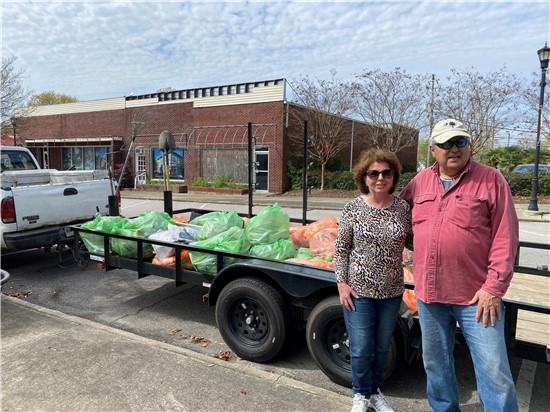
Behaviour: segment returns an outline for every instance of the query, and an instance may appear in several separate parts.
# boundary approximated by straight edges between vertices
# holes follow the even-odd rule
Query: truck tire
[[[290,316],[281,294],[268,284],[259,280],[250,278],[243,278],[231,282],[221,290],[216,306],[216,320],[218,328],[225,342],[235,354],[244,359],[255,362],[268,362],[277,356],[284,347],[290,332]]]
[[[349,349],[349,340],[338,295],[325,299],[316,305],[309,316],[306,328],[306,339],[309,352],[319,367],[333,382],[349,388],[352,386],[352,380]],[[384,373],[384,379],[389,378],[395,368],[397,352],[394,336],[392,338]]]

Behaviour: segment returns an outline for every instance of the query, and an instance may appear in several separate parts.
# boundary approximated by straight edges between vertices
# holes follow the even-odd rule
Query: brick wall
[[[253,125],[253,134],[256,139],[256,145],[269,147],[269,192],[278,193],[286,191],[289,186],[287,175],[287,162],[291,161],[297,165],[301,165],[303,146],[299,141],[303,138],[303,124],[296,116],[288,115],[286,111],[304,110],[297,106],[279,101],[273,102],[194,108],[193,103],[187,101],[174,104],[163,104],[118,110],[30,117],[26,119],[18,129],[18,140],[52,138],[94,138],[110,136],[119,136],[123,138],[122,148],[115,154],[114,165],[122,163],[130,146],[132,133],[132,120],[141,120],[145,124],[137,133],[135,145],[145,147],[146,169],[149,174],[151,148],[158,148],[158,137],[163,130],[172,131],[178,148],[186,148],[184,155],[185,171],[185,178],[188,183],[200,175],[200,146],[218,147],[229,146],[246,148],[248,135],[247,126],[250,121]],[[354,122],[353,163],[363,150],[371,146],[363,137],[365,128],[372,126]],[[416,163],[416,146],[405,152],[398,154],[403,163]],[[50,150],[51,167],[60,167],[60,149]],[[344,164],[349,167],[351,148],[345,148],[341,153]],[[343,133],[350,135],[352,122],[348,121]],[[298,136],[298,140],[291,139],[291,135]],[[288,118],[288,129],[285,122]]]

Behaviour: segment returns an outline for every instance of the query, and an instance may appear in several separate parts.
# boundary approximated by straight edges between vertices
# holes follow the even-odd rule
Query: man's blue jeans
[[[373,299],[362,297],[353,300],[356,310],[350,311],[343,307],[344,317],[349,337],[350,351],[350,361],[352,372],[352,392],[362,394],[368,399],[372,393],[376,394],[378,388],[382,391],[384,382],[384,369],[402,298],[401,295],[395,298],[385,299]]]
[[[456,323],[458,322],[470,351],[474,367],[479,397],[485,411],[498,412],[510,412],[519,411],[514,384],[509,365],[504,337],[504,307],[501,303],[502,318],[493,326],[484,327],[481,321],[476,321],[475,316],[478,305],[450,305],[437,303],[427,304],[417,299],[420,324],[422,333],[423,361],[427,376],[427,398],[435,412],[450,412],[459,411],[458,387],[455,372],[453,351],[455,342]]]

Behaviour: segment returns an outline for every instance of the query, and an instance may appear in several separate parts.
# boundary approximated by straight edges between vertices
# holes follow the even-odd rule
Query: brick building
[[[77,169],[111,168],[119,171],[131,147],[127,170],[131,171],[131,185],[163,178],[163,154],[168,156],[171,180],[184,180],[190,183],[199,176],[212,180],[218,176],[225,176],[242,183],[248,183],[248,129],[252,123],[253,159],[256,163],[254,178],[256,190],[278,193],[288,190],[287,167],[288,160],[300,165],[303,158],[303,147],[298,142],[303,132],[303,124],[296,115],[299,111],[310,110],[286,101],[286,79],[274,80],[173,91],[38,107],[24,117],[18,118],[17,142],[28,147],[45,167],[65,170],[70,168]],[[344,132],[352,137],[349,148],[342,150],[341,155],[346,165],[357,158],[362,150],[370,146],[363,136],[365,128],[374,127],[365,123],[346,118],[347,125]],[[175,149],[168,152],[159,149],[159,136],[163,130],[171,131],[175,141]],[[416,145],[398,155],[405,165],[416,165]]]

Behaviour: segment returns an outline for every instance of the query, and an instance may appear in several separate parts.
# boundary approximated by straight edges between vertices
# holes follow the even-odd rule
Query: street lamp
[[[546,73],[550,59],[550,46],[549,48],[545,42],[545,46],[537,52],[539,57],[541,69],[541,81],[540,86],[541,86],[539,106],[538,120],[536,142],[536,146],[534,167],[534,171],[532,181],[532,188],[530,200],[527,211],[538,211],[538,174],[540,151],[540,139],[542,122],[542,118],[544,99],[544,92],[546,84]]]

